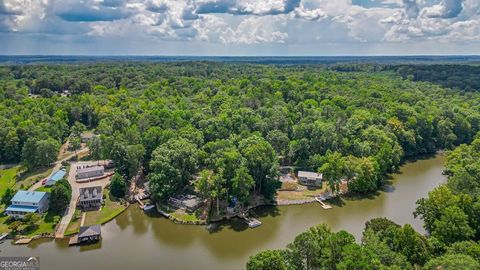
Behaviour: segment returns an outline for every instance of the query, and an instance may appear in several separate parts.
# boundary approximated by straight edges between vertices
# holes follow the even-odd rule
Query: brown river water
[[[344,199],[342,203],[329,210],[325,210],[315,203],[304,205],[273,207],[266,207],[255,211],[264,225],[251,230],[241,223],[227,223],[220,226],[213,232],[208,232],[204,226],[177,225],[162,217],[145,215],[137,206],[133,205],[118,217],[102,227],[103,242],[93,246],[69,247],[66,241],[41,240],[35,241],[26,246],[14,246],[7,242],[0,244],[0,256],[39,256],[42,270],[74,270],[87,269],[91,270],[156,269],[193,269],[198,270],[209,269],[244,269],[248,257],[264,249],[282,249],[298,234],[319,223],[326,223],[334,230],[347,230],[356,236],[359,241],[366,220],[376,217],[387,217],[400,224],[410,223],[417,230],[423,233],[422,222],[413,218],[412,213],[417,199],[425,197],[430,190],[447,180],[442,174],[445,159],[441,154],[436,157],[407,163],[401,168],[399,174],[394,174],[391,183],[376,195],[361,199]]]

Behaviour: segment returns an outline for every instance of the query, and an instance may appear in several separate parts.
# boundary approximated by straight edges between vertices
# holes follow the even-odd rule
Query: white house
[[[11,201],[11,205],[6,209],[7,216],[8,215],[15,218],[23,218],[26,214],[31,213],[36,213],[41,214],[48,210],[48,200],[49,194],[45,192],[30,191],[20,190],[14,196]]]
[[[76,179],[80,179],[96,177],[103,176],[104,172],[104,167],[102,166],[94,166],[90,167],[78,168],[76,172]]]
[[[315,186],[317,187],[322,186],[323,175],[318,173],[305,171],[298,171],[298,179],[300,184],[308,186]]]

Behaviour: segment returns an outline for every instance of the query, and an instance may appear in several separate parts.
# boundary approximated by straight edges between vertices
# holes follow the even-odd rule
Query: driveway
[[[68,160],[76,155],[90,151],[88,147],[86,147],[77,152],[76,154],[74,153],[70,155],[69,155],[62,159],[57,161],[54,163],[54,167],[51,174],[49,177],[51,176],[62,167],[62,164],[63,162]],[[42,181],[39,181],[35,183],[27,190],[31,191],[34,191],[39,188],[42,187]]]

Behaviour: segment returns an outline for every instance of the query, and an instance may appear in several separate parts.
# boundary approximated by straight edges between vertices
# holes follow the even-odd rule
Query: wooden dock
[[[16,245],[27,244],[28,244],[34,239],[30,238],[23,238],[21,239],[20,239],[16,241],[15,242]]]
[[[70,246],[78,244],[78,234],[73,235],[75,236],[70,237],[69,242],[69,244]]]
[[[330,209],[333,207],[329,205],[325,203],[324,203],[320,197],[315,197],[315,200],[320,203],[322,208],[328,210],[326,209]]]

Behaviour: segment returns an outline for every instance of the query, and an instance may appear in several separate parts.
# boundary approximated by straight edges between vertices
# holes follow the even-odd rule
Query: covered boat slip
[[[88,226],[84,226],[80,227],[79,233],[75,235],[69,239],[69,245],[86,244],[94,243],[99,241],[101,238],[101,225],[97,224],[96,225]]]

